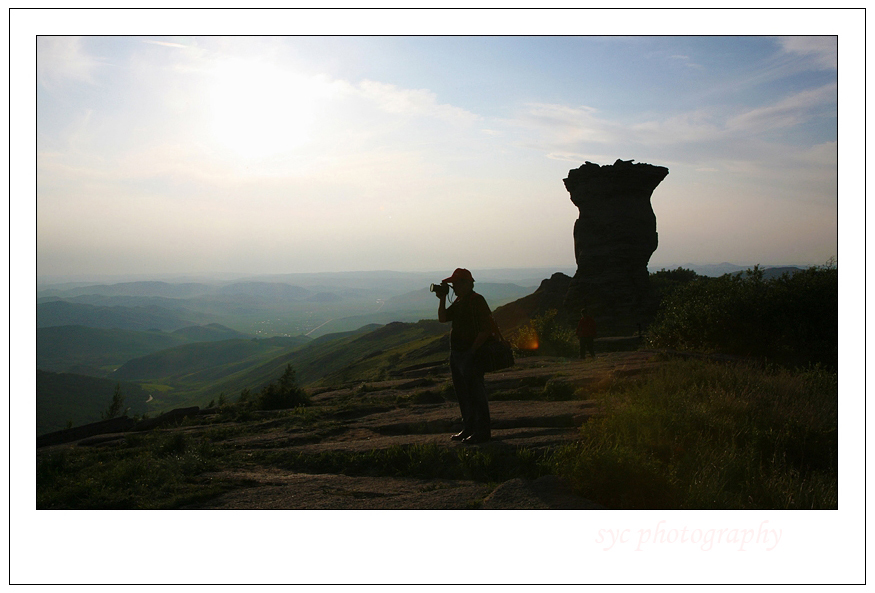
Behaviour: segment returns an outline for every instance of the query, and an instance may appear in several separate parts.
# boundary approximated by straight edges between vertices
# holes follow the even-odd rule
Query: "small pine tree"
[[[298,386],[294,369],[288,364],[283,374],[277,383],[271,383],[264,388],[259,394],[257,398],[257,407],[263,410],[272,410],[292,408],[301,405],[307,405],[309,402],[306,392]]]
[[[122,393],[120,383],[117,383],[111,402],[107,410],[101,414],[103,421],[121,416],[125,410],[124,405],[124,396]]]

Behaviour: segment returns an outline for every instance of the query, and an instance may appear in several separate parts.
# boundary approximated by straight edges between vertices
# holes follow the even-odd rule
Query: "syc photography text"
[[[604,551],[630,548],[634,546],[634,551],[645,551],[654,547],[667,545],[696,547],[702,551],[710,551],[715,549],[734,550],[741,552],[756,550],[772,551],[779,545],[782,535],[782,529],[776,529],[769,525],[769,520],[764,520],[756,527],[717,527],[709,528],[681,526],[673,526],[665,520],[660,520],[653,527],[635,528],[608,528],[598,529],[594,543],[602,545]]]

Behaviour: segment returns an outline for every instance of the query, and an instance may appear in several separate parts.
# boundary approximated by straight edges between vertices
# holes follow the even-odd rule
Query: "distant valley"
[[[127,406],[133,414],[154,414],[181,406],[205,406],[221,398],[238,398],[242,390],[257,390],[279,377],[288,363],[293,366],[301,383],[311,385],[390,376],[398,369],[439,363],[447,358],[449,326],[436,322],[437,300],[427,287],[432,282],[439,282],[442,274],[376,272],[368,273],[292,275],[220,281],[180,282],[138,281],[109,284],[43,284],[37,294],[38,429],[42,431],[57,430],[69,424],[98,420],[116,385],[124,385]],[[531,294],[551,270],[480,271],[476,287],[493,309]]]
[[[98,328],[174,331],[189,326],[217,323],[254,337],[307,335],[314,338],[329,333],[354,330],[370,323],[387,323],[393,321],[414,321],[435,316],[437,301],[427,288],[430,283],[440,281],[442,274],[378,272],[365,273],[280,275],[228,282],[186,282],[142,281],[87,285],[42,284],[37,293],[37,326],[41,328],[66,325],[80,325]],[[495,308],[531,293],[538,285],[538,270],[479,273],[477,288]]]
[[[450,329],[434,321],[438,301],[427,286],[441,280],[441,274],[375,272],[369,273],[292,275],[226,281],[172,282],[146,280],[108,284],[41,284],[37,297],[37,367],[41,374],[38,386],[38,430],[57,430],[71,422],[94,421],[108,404],[115,384],[125,384],[126,402],[133,413],[159,412],[180,405],[204,405],[220,397],[237,397],[242,389],[257,389],[275,379],[291,361],[304,381],[314,381],[368,358],[372,363],[387,349],[404,344],[438,340]],[[535,283],[526,287],[506,280],[500,273],[484,273],[476,286],[494,308],[533,292],[539,270],[510,272],[509,278]],[[409,360],[419,362],[447,355],[445,344],[432,352],[425,346]],[[360,335],[384,326],[390,328],[376,339],[353,345]],[[82,412],[74,414],[71,399],[81,400]]]

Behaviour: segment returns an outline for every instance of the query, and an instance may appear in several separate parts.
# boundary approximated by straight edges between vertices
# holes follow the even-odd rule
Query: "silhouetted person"
[[[475,361],[475,353],[492,333],[493,322],[490,310],[484,298],[473,290],[474,280],[469,270],[459,268],[449,277],[442,281],[444,289],[434,290],[439,299],[438,320],[443,323],[452,322],[450,341],[450,365],[454,388],[459,404],[463,421],[463,430],[451,438],[468,443],[478,443],[490,440],[491,434],[489,410],[484,380],[484,372]],[[447,284],[451,284],[456,297],[450,306],[446,307]]]
[[[585,359],[587,350],[595,359],[594,346],[594,340],[596,333],[596,323],[594,319],[588,315],[585,308],[581,310],[581,316],[576,329],[576,334],[579,340],[580,348],[580,358]]]

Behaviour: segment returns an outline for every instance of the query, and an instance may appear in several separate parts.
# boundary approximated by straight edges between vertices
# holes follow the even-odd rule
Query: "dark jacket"
[[[478,334],[482,331],[491,331],[491,312],[483,296],[473,291],[464,297],[457,298],[446,310],[446,321],[452,321],[452,328],[450,340],[451,350],[456,351],[466,351],[471,348]]]
[[[592,317],[585,315],[580,320],[577,326],[576,332],[577,338],[591,338],[596,336],[596,325],[595,321]]]

